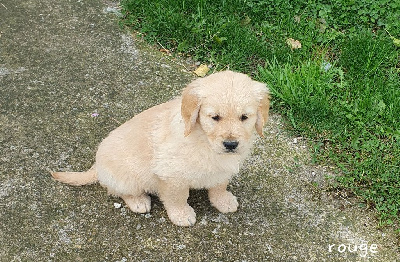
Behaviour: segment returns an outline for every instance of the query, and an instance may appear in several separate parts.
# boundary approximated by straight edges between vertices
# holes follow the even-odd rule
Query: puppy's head
[[[230,71],[223,71],[194,81],[185,88],[182,95],[182,102],[181,111],[185,126],[185,136],[188,136],[193,130],[198,129],[205,133],[210,144],[214,151],[221,154],[240,154],[250,147],[252,137],[255,129],[260,136],[263,136],[263,127],[267,120],[269,108],[269,94],[265,84],[251,80],[247,75]]]

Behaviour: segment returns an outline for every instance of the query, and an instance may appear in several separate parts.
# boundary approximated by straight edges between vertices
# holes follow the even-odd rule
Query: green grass
[[[381,224],[395,224],[399,230],[400,214],[400,51],[393,40],[400,39],[400,2],[388,0],[370,0],[350,1],[346,0],[326,1],[250,0],[246,1],[168,0],[147,1],[139,0],[122,0],[123,15],[122,23],[138,31],[151,43],[159,43],[176,54],[190,56],[199,61],[212,65],[215,71],[228,68],[251,74],[259,80],[267,83],[273,95],[273,108],[286,115],[293,131],[314,141],[315,161],[335,163],[342,171],[337,180],[337,187],[351,190],[376,209]],[[299,40],[303,47],[292,51],[285,42],[289,38]]]

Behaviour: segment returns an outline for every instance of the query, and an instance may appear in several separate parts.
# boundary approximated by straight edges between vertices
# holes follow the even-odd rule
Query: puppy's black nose
[[[224,141],[223,144],[226,149],[230,151],[232,151],[236,149],[239,143],[240,142],[234,141]]]

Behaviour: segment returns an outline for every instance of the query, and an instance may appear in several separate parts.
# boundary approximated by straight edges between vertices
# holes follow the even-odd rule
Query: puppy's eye
[[[213,120],[218,121],[220,120],[220,116],[218,115],[216,115],[212,117]]]
[[[248,116],[244,114],[242,116],[241,114],[240,120],[243,121],[249,118],[248,117]]]

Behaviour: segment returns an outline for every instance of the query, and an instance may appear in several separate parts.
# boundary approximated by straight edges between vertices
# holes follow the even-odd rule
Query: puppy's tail
[[[51,174],[54,179],[61,182],[76,186],[80,186],[90,184],[96,183],[98,181],[97,176],[95,165],[93,165],[88,171],[84,172],[52,172]]]

